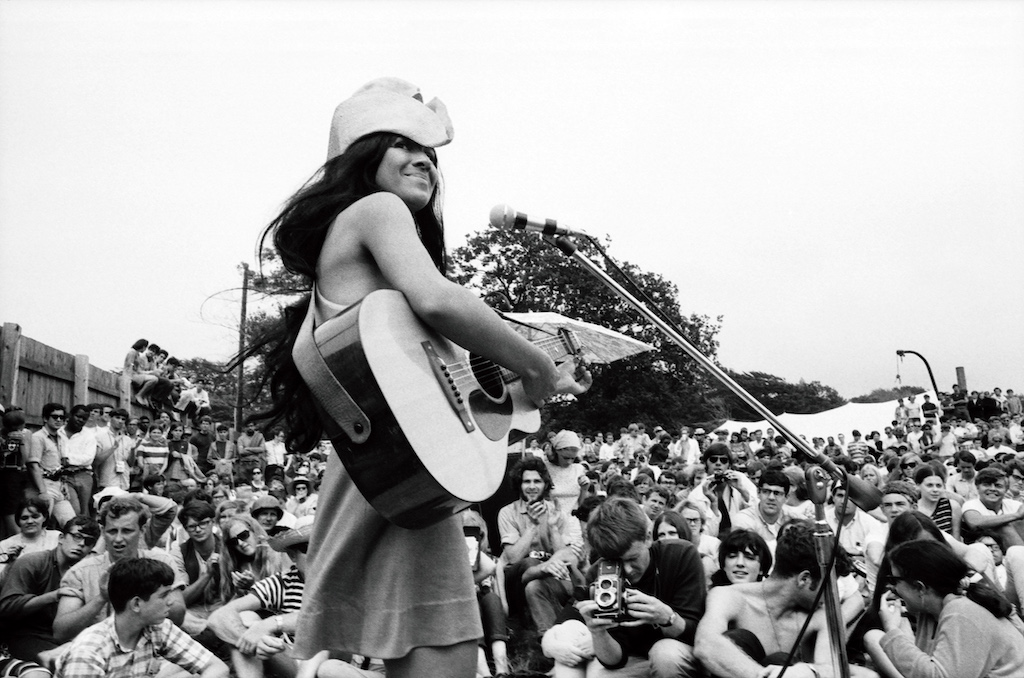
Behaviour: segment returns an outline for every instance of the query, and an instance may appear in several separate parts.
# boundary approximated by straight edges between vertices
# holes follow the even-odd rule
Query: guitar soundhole
[[[506,389],[505,384],[501,376],[500,368],[488,360],[477,356],[472,356],[470,362],[475,377],[482,391],[490,398],[496,401],[502,400],[505,394]]]

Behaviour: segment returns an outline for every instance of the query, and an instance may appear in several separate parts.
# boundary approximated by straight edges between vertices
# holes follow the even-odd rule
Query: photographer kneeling
[[[700,675],[693,651],[694,634],[705,607],[705,575],[697,549],[687,541],[667,539],[652,543],[648,520],[638,503],[622,498],[610,498],[591,515],[586,532],[592,551],[602,559],[595,565],[598,576],[591,599],[577,603],[577,608],[590,632],[594,655],[600,665],[587,666],[587,676],[663,676],[684,677]]]

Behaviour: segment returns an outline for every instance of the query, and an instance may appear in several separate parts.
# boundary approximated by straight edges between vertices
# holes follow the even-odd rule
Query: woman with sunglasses
[[[918,540],[899,545],[888,553],[891,569],[888,590],[883,599],[880,611],[884,635],[874,632],[882,655],[873,654],[878,669],[887,677],[920,678],[935,676],[955,676],[959,678],[1007,677],[1024,675],[1024,641],[1020,628],[1011,621],[1013,607],[987,580],[971,574],[970,567],[944,544],[931,540]],[[903,609],[916,620],[916,633],[903,615]]]
[[[220,548],[220,594],[222,602],[226,603],[248,593],[254,584],[264,578],[282,571],[284,566],[281,556],[268,545],[266,532],[252,517],[243,513],[239,513],[232,516],[223,523],[223,536]]]

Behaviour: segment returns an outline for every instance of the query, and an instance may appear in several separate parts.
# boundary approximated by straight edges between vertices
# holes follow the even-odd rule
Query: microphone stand
[[[794,433],[786,426],[766,407],[672,327],[613,279],[592,260],[581,252],[573,241],[564,236],[555,237],[540,234],[541,239],[560,250],[564,254],[580,263],[584,268],[649,321],[682,350],[762,417],[773,425],[779,433],[811,459],[818,459],[820,455],[808,442]],[[838,604],[838,595],[833,572],[829,577],[823,578],[823,586],[828,578],[831,582],[831,588],[836,590],[825,598],[833,665],[836,678],[850,678],[849,664],[846,658],[844,626]],[[824,507],[816,504],[816,512],[825,528],[829,529],[824,520]],[[840,468],[831,475],[846,484],[846,475]],[[828,477],[823,469],[817,468],[822,477]],[[826,568],[831,558],[825,561]]]

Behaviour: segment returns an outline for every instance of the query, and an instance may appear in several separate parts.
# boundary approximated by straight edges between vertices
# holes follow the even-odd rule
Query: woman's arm
[[[360,297],[384,285],[402,291],[413,310],[422,321],[467,350],[496,362],[519,375],[528,396],[538,404],[557,393],[582,394],[590,385],[589,372],[578,382],[569,374],[558,369],[550,356],[513,330],[473,292],[447,279],[439,273],[419,239],[413,217],[406,205],[393,193],[376,193],[362,199],[345,210],[330,229],[317,266],[318,283],[329,298],[338,299],[360,292]],[[375,279],[374,263],[383,279]]]

